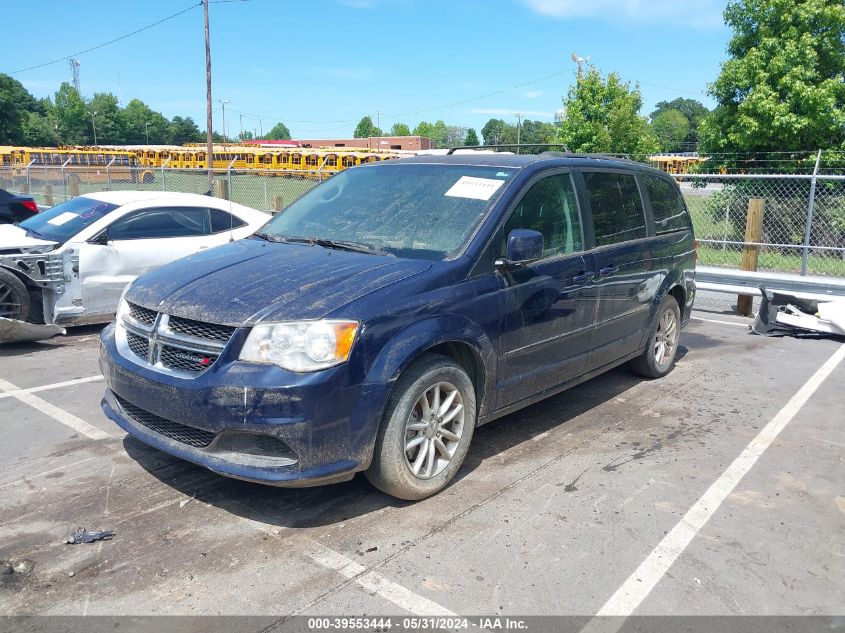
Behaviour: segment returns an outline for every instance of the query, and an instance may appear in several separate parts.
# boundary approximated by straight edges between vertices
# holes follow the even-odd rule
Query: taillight
[[[38,213],[39,211],[38,207],[33,200],[22,200],[21,203],[26,209],[34,213]]]

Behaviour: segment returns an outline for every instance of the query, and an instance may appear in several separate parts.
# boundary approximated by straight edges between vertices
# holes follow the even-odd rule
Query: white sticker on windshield
[[[491,179],[463,176],[443,195],[453,197],[458,197],[488,201],[491,197],[503,183],[503,181]]]
[[[69,212],[64,212],[53,218],[47,221],[48,224],[58,226],[62,225],[78,217],[77,213]]]

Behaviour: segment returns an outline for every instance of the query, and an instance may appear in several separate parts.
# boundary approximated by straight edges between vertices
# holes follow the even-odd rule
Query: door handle
[[[614,265],[610,265],[610,266],[600,269],[599,272],[602,276],[610,276],[614,274],[619,271],[619,267]]]
[[[588,271],[573,277],[573,282],[577,284],[582,284],[586,283],[590,281],[595,278],[596,272]]]

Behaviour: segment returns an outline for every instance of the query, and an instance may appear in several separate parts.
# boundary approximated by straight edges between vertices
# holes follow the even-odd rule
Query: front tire
[[[648,378],[659,378],[667,374],[672,370],[677,353],[681,323],[680,309],[676,299],[671,295],[667,295],[662,301],[658,308],[655,321],[645,349],[642,355],[631,362],[632,369],[637,373]]]
[[[428,353],[406,370],[398,380],[388,403],[375,445],[373,461],[365,475],[374,486],[386,493],[403,500],[419,500],[435,494],[447,486],[459,469],[469,448],[476,422],[476,396],[472,382],[464,369],[447,357]]]
[[[27,288],[19,278],[7,270],[0,269],[0,317],[17,320],[25,320],[29,314],[30,306],[30,297]]]

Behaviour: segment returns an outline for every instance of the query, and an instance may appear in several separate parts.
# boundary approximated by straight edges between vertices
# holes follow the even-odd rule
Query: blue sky
[[[646,115],[658,101],[682,97],[695,98],[712,107],[704,89],[718,74],[729,35],[721,19],[726,0],[310,0],[229,0],[210,4],[215,129],[221,129],[220,99],[228,99],[226,128],[231,136],[243,129],[267,131],[277,120],[285,121],[295,138],[348,137],[363,114],[380,115],[384,130],[398,120],[414,127],[421,119],[480,129],[491,116],[515,122],[516,111],[531,119],[550,121],[575,77],[574,51],[605,72],[615,71],[628,81],[640,83]],[[79,55],[82,93],[88,96],[101,91],[120,92],[123,104],[136,96],[167,116],[188,115],[205,128],[205,66],[201,7],[197,7],[169,21],[117,43]],[[2,0],[3,22],[19,26],[5,30],[0,72],[8,73],[66,56],[133,31],[189,7],[198,0]],[[67,61],[13,75],[38,97],[50,95],[71,76]]]

